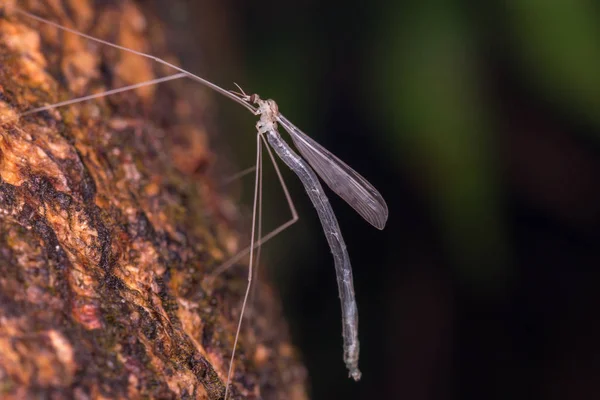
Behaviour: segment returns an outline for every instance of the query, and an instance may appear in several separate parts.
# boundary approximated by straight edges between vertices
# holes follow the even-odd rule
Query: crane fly
[[[102,44],[144,57],[172,68],[179,72],[173,75],[93,95],[32,109],[21,114],[25,115],[108,95],[183,77],[196,81],[240,104],[259,118],[256,125],[257,137],[254,198],[250,246],[217,269],[216,274],[223,271],[250,253],[248,279],[232,351],[225,390],[225,399],[228,395],[233,368],[233,362],[252,281],[254,263],[258,257],[254,250],[260,251],[260,246],[299,220],[290,195],[274,157],[273,152],[297,175],[316,210],[333,256],[342,311],[343,358],[351,378],[358,381],[362,375],[359,369],[358,311],[355,298],[351,265],[345,243],[336,217],[318,178],[352,207],[365,220],[378,229],[384,229],[388,216],[388,208],[382,196],[367,180],[338,158],[299,129],[280,113],[274,100],[263,100],[256,94],[248,95],[240,88],[240,92],[228,91],[205,79],[157,57],[102,40],[63,26],[20,9],[16,7],[15,12],[38,21]],[[262,149],[264,145],[274,166],[292,214],[292,219],[265,235],[261,237],[262,169]],[[301,156],[296,153],[282,138],[278,130],[279,125],[288,133]]]

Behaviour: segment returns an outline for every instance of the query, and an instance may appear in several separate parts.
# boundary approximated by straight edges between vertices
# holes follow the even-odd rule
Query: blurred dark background
[[[248,91],[278,100],[281,111],[294,123],[366,177],[386,198],[391,215],[384,232],[371,227],[329,191],[353,261],[360,322],[362,380],[358,384],[348,379],[342,359],[340,311],[332,259],[314,210],[294,175],[285,172],[302,220],[264,247],[263,278],[270,279],[281,294],[293,338],[309,370],[312,399],[585,399],[600,398],[600,327],[598,323],[600,235],[600,3],[586,0],[390,1],[189,0],[163,5],[180,26],[195,26],[187,42],[176,43],[174,50],[184,57],[184,66],[199,60],[205,77],[229,88],[235,80]],[[254,118],[225,100],[218,103],[228,145],[240,170],[254,163]],[[290,217],[273,172],[266,171],[266,227],[273,227]],[[244,192],[252,193],[250,178]]]

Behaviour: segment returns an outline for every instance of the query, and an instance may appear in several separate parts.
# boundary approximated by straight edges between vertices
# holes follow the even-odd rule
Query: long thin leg
[[[230,362],[227,379],[225,395],[225,400],[226,400],[229,392],[229,385],[231,381],[231,376],[233,369],[235,353],[243,320],[243,318],[250,291],[253,275],[254,251],[254,243],[257,219],[258,204],[260,183],[260,175],[262,174],[261,155],[261,140],[260,133],[257,137],[256,167],[255,180],[255,186],[253,206],[253,212],[251,234],[251,238],[250,255],[248,277],[248,282],[243,300],[232,352]]]
[[[122,87],[91,95],[81,97],[36,108],[28,110],[18,115],[20,116],[24,116],[56,108],[74,104],[111,95],[132,90],[143,87],[157,84],[168,81],[182,78],[188,75],[184,73],[178,73],[169,76],[150,80]]]
[[[291,226],[298,221],[299,217],[296,209],[284,179],[275,159],[271,149],[266,143],[265,138],[261,136],[262,140],[265,141],[265,145],[272,163],[274,167],[279,181],[282,188],[292,215],[292,218],[267,234],[254,243],[254,248],[261,246],[268,241]],[[218,276],[226,271],[251,252],[253,246],[248,246],[233,256],[214,270],[207,278],[209,282],[213,280]]]
[[[255,171],[256,167],[252,166],[237,173],[223,180],[221,183],[224,187],[231,183],[249,174],[250,173]]]
[[[88,35],[84,33],[61,25],[51,21],[15,7],[14,11],[27,17],[62,30],[111,47],[147,58],[186,74],[189,78],[199,82],[219,93],[229,98],[243,106],[253,113],[256,113],[256,108],[236,95],[201,77],[181,68],[158,57],[122,46]]]
[[[262,169],[263,165],[262,152],[261,150],[260,155],[260,160],[261,172],[259,176],[259,188],[258,211],[258,233],[257,237],[260,238],[262,237],[262,212],[263,190],[263,173]],[[254,303],[258,280],[258,276],[260,264],[260,259],[262,247],[260,244],[256,249],[256,258],[254,270],[254,276],[253,278],[255,283],[253,287],[251,288],[250,305],[253,305]],[[253,310],[253,307],[250,309]]]

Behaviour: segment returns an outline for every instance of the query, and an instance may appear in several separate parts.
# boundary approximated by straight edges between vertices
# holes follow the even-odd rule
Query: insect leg
[[[226,400],[229,392],[229,386],[233,369],[235,354],[236,349],[243,320],[244,313],[249,295],[253,277],[254,251],[255,247],[254,242],[257,224],[257,215],[258,213],[259,203],[260,176],[262,173],[262,159],[261,155],[262,145],[261,138],[257,134],[256,172],[255,175],[255,186],[253,206],[253,212],[251,234],[250,257],[249,262],[248,281],[242,305],[231,356],[227,379],[225,395],[225,400]],[[260,221],[258,223],[260,226]]]
[[[298,214],[286,184],[272,152],[269,146],[265,145],[272,163],[275,169],[277,176],[285,195],[292,217],[284,223],[256,241],[254,245],[255,248],[261,246],[265,243],[285,230],[297,222],[299,218]],[[221,274],[228,270],[250,253],[252,246],[248,246],[233,256],[214,270],[207,279],[211,281]],[[266,140],[261,135],[262,141]]]

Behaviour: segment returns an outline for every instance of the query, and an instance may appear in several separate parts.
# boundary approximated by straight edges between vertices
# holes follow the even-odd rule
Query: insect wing
[[[281,114],[278,119],[282,126],[290,135],[296,147],[317,173],[329,187],[352,207],[367,221],[378,229],[384,229],[388,216],[388,207],[380,194],[368,181],[346,164],[295,126]]]

